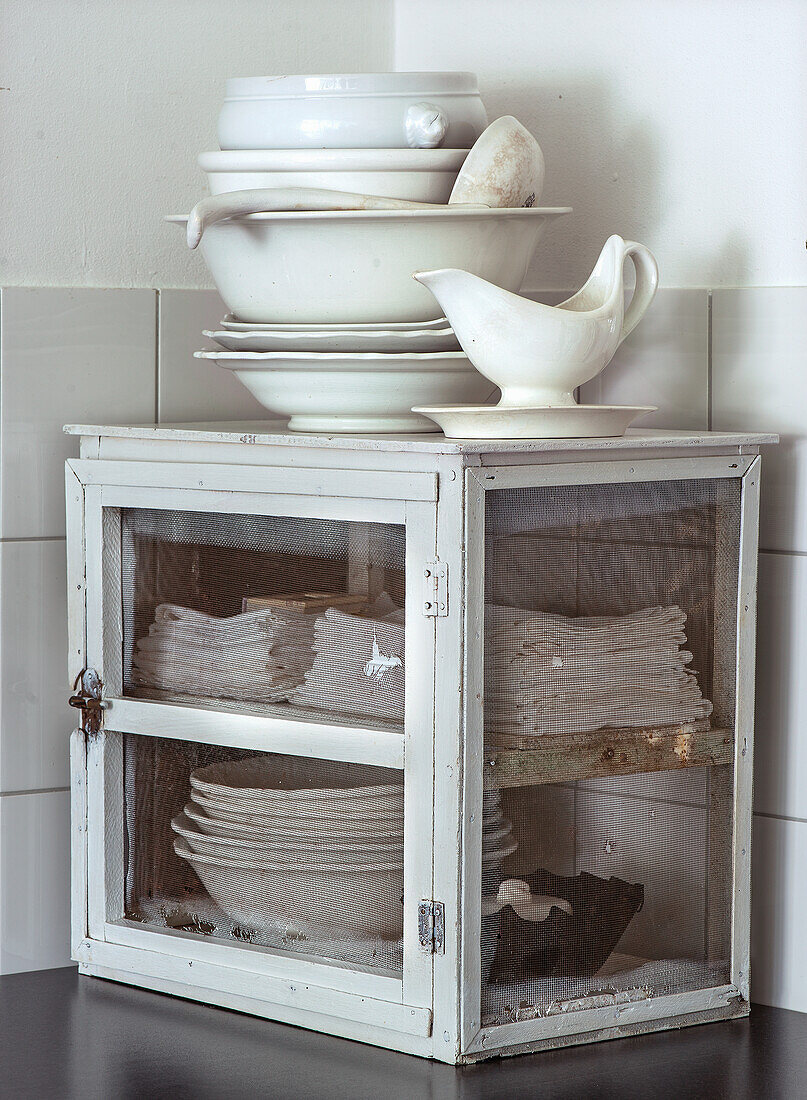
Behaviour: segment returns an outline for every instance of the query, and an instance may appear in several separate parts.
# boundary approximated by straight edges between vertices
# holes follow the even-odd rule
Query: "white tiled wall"
[[[72,421],[90,422],[102,415],[133,423],[153,420],[155,403],[155,365],[154,358],[156,294],[148,290],[12,288],[2,290],[2,311],[0,393],[0,538],[29,538],[64,536],[63,461],[75,450],[75,441],[63,435],[62,426]]]
[[[4,794],[0,799],[0,966],[0,974],[61,966],[69,963],[69,911],[70,907],[69,844],[69,791],[62,790],[21,794]]]
[[[215,326],[225,312],[215,292],[14,287],[2,291],[0,326],[0,973],[68,964],[68,738],[75,716],[67,706],[64,460],[77,452],[77,441],[61,431],[66,422],[144,423],[214,419],[265,419],[265,413],[232,377],[213,365],[193,359],[193,351],[206,345],[200,329]]]
[[[807,941],[804,908],[807,877],[807,703],[807,371],[807,287],[720,289],[712,294],[712,425],[715,429],[752,427],[781,433],[781,445],[769,448],[763,461],[755,760],[754,892],[752,950],[752,997],[765,1003],[807,1012]]]
[[[74,721],[67,703],[65,657],[67,649],[65,551],[64,540],[56,539],[5,541],[0,544],[0,792],[63,788],[69,784],[68,737]]]
[[[61,434],[61,424],[71,421],[153,422],[263,418],[261,408],[225,373],[191,357],[204,343],[200,330],[217,324],[224,311],[214,291],[11,289],[2,291],[0,386],[0,839],[0,972],[67,963],[67,736],[72,720],[65,706],[63,460],[76,444]],[[672,427],[707,427],[771,430],[785,433],[784,446],[768,449],[765,460],[760,591],[755,848],[753,998],[807,1012],[807,945],[802,914],[807,863],[807,688],[807,495],[807,287],[733,290],[662,289],[649,314],[599,380],[583,388],[583,401],[660,405],[648,423]]]
[[[755,815],[752,854],[753,895],[751,988],[753,1001],[807,1013],[807,987],[805,983],[805,908],[807,904],[807,822]]]
[[[781,434],[781,443],[769,452],[763,475],[761,546],[768,550],[807,552],[807,321],[807,287],[783,287],[779,288],[751,288],[715,291],[712,298],[712,399],[714,428],[741,428],[753,423],[757,430],[774,430]]]
[[[658,405],[658,411],[636,420],[636,426],[704,429],[708,428],[708,292],[701,289],[671,289],[659,290],[653,304],[641,323],[619,349],[614,359],[604,372],[581,388],[580,401],[589,404]]]
[[[266,418],[267,412],[238,381],[232,374],[210,361],[193,358],[193,351],[216,347],[215,342],[200,335],[203,330],[216,330],[227,310],[215,290],[162,290],[159,296],[159,400],[158,417],[161,423],[195,422],[226,419],[261,420]]]

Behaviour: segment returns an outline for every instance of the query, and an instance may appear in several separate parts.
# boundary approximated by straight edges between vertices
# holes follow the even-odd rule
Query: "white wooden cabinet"
[[[452,1063],[736,1016],[748,1012],[748,940],[757,508],[761,435],[638,431],[618,440],[462,443],[428,435],[399,438],[290,435],[253,424],[150,428],[77,426],[82,456],[67,463],[70,674],[86,704],[72,742],[73,952],[81,971]],[[207,890],[189,862],[175,854],[171,823],[191,796],[195,769],[258,754],[283,774],[349,775],[403,787],[402,872],[367,872],[341,893],[323,885],[300,922],[283,907],[300,883],[261,902],[248,858],[232,905],[228,886]],[[314,591],[367,602],[362,615],[345,615],[350,672],[331,655],[286,698],[272,698],[239,648],[194,655],[195,638],[153,653],[141,644],[164,603],[223,618],[241,612],[243,600]],[[545,921],[523,916],[502,883],[552,898]],[[382,604],[403,637],[400,659],[385,652],[371,623]],[[634,626],[623,618],[656,607],[659,621],[686,614],[685,641],[669,642],[679,627]],[[290,830],[313,853],[327,841],[303,817]],[[561,632],[583,628],[582,643],[546,641],[558,624]],[[658,661],[686,691],[656,685]],[[373,906],[392,917],[394,932],[371,925]],[[354,883],[367,880],[367,906],[359,904]]]

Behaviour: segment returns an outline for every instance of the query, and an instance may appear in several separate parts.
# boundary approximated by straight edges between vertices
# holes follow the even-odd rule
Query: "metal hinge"
[[[78,674],[73,687],[74,693],[69,699],[69,705],[81,711],[81,730],[86,734],[97,734],[101,729],[103,722],[103,711],[107,705],[102,699],[102,682],[96,670],[89,668],[85,668]]]
[[[423,615],[431,617],[444,617],[448,615],[448,566],[446,562],[435,559],[427,562],[424,567],[424,574]]]
[[[445,949],[445,926],[444,903],[428,900],[420,900],[418,912],[418,933],[420,949],[426,953],[435,954],[443,954]]]

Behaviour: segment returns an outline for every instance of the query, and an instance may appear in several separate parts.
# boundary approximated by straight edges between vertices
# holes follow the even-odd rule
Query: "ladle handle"
[[[445,210],[444,205],[315,188],[256,188],[224,193],[203,199],[190,212],[187,227],[187,243],[191,249],[196,248],[208,227],[223,220],[255,213],[303,211],[395,210]]]
[[[620,344],[633,330],[642,318],[652,302],[658,288],[658,267],[653,254],[642,244],[626,240],[623,251],[623,265],[626,258],[630,258],[635,268],[635,285],[632,297],[624,316],[620,339]]]

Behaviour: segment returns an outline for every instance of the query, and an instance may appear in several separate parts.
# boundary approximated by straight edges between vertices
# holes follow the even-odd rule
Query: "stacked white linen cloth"
[[[501,745],[509,737],[586,732],[604,728],[665,726],[704,719],[711,713],[712,704],[703,698],[695,673],[687,668],[693,655],[684,648],[686,615],[679,607],[652,607],[625,616],[568,618],[560,615],[487,605],[486,612],[485,707],[487,729]]]
[[[157,607],[148,636],[139,640],[132,658],[132,678],[136,684],[174,693],[247,701],[272,702],[285,700],[302,679],[314,658],[312,646],[316,616],[282,608],[265,608],[221,618],[177,605],[162,604]]]
[[[291,704],[402,721],[404,712],[404,639],[403,611],[396,609],[388,596],[382,593],[372,609],[372,617],[361,617],[347,614],[332,608],[317,620],[313,645],[316,656],[301,686],[289,696]]]

